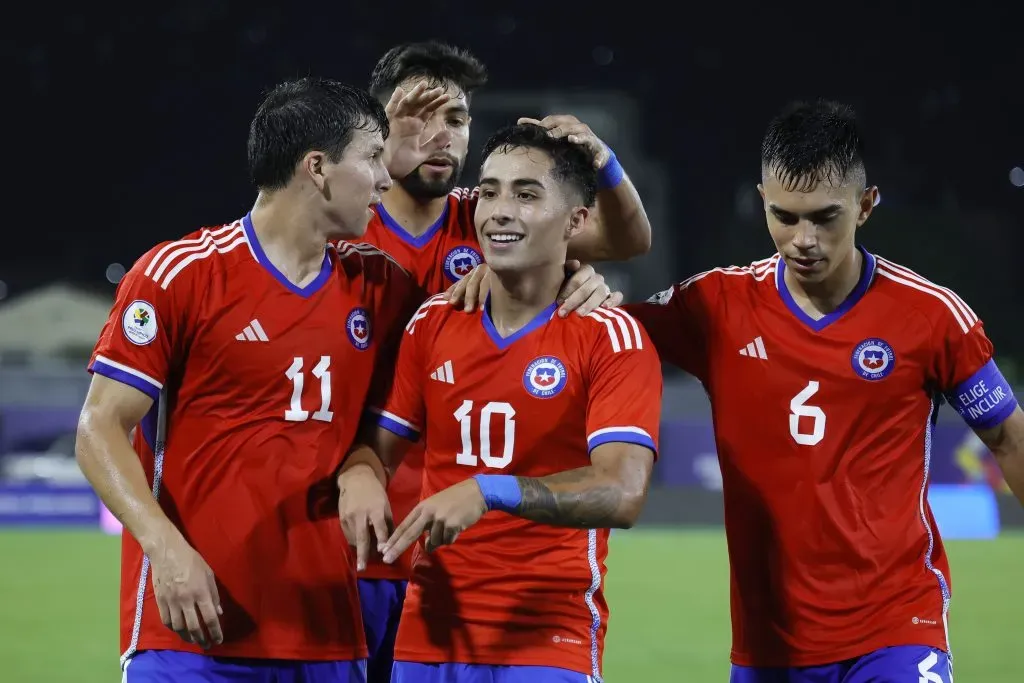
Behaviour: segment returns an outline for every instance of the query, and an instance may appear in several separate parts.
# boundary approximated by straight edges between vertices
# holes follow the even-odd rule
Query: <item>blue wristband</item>
[[[613,151],[612,151],[606,164],[598,171],[598,189],[601,190],[614,188],[621,182],[625,175],[624,170]]]
[[[474,478],[478,484],[483,495],[488,510],[497,510],[507,512],[512,512],[518,508],[522,500],[522,492],[516,477],[509,475],[475,475]]]

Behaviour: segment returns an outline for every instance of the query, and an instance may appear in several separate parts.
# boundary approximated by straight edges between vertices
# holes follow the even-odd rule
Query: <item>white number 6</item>
[[[824,437],[826,422],[826,415],[820,407],[805,403],[819,390],[819,383],[815,381],[809,381],[808,385],[790,401],[789,427],[791,436],[799,445],[812,446],[818,444]],[[800,431],[800,417],[813,418],[813,427],[810,434]]]

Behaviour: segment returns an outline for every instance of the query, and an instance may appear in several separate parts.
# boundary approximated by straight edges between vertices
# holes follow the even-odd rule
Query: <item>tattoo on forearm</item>
[[[595,476],[591,468],[581,468],[542,478],[516,477],[522,491],[522,500],[517,510],[520,516],[534,521],[561,526],[584,528],[602,528],[614,526],[623,500],[623,492],[620,485],[608,483],[586,483]]]

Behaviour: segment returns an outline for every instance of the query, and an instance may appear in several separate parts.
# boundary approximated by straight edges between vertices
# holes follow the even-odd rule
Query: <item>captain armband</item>
[[[1001,373],[993,360],[990,360],[972,376],[945,395],[946,399],[972,429],[987,429],[1000,425],[1014,410],[1019,405],[1008,382]]]

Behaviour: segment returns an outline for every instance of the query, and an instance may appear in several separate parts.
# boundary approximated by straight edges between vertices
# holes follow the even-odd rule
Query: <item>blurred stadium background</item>
[[[964,15],[917,14],[902,3],[874,15],[869,6],[816,10],[814,24],[748,2],[707,7],[674,21],[634,3],[626,14],[616,7],[467,8],[449,0],[390,5],[338,3],[307,10],[258,7],[221,0],[174,0],[154,6],[26,7],[21,30],[2,42],[17,104],[8,106],[7,166],[16,174],[0,254],[0,680],[18,683],[117,680],[116,600],[118,541],[100,530],[101,511],[73,460],[74,425],[88,380],[83,368],[121,275],[147,247],[204,225],[230,221],[246,211],[254,198],[245,173],[246,128],[264,87],[307,72],[364,85],[378,56],[396,42],[436,37],[469,47],[491,67],[492,83],[473,100],[474,144],[516,116],[573,112],[613,146],[641,190],[656,233],[651,255],[602,270],[630,298],[640,298],[700,269],[762,258],[771,250],[756,192],[760,135],[770,116],[791,97],[829,96],[857,107],[867,136],[869,180],[881,187],[882,204],[862,233],[865,246],[957,290],[985,320],[1004,372],[1021,388],[1024,353],[1024,291],[1019,260],[1024,244],[1024,90],[1019,85],[1024,60],[1009,6],[975,4]],[[688,377],[668,375],[661,457],[643,528],[615,536],[608,583],[613,612],[605,667],[608,681],[725,681],[728,655],[728,568],[721,526],[720,479],[704,394]],[[1020,568],[1024,547],[1024,517],[981,443],[946,409],[936,435],[932,501],[952,555],[954,594],[951,622],[958,681],[1019,682]],[[464,184],[473,184],[478,158],[471,155]]]

